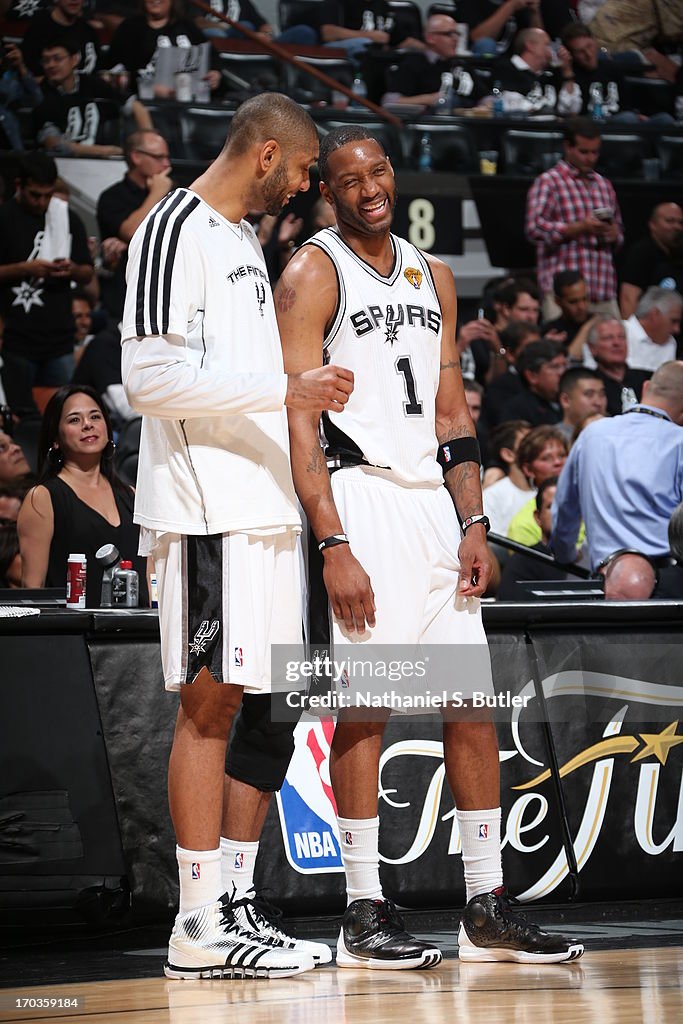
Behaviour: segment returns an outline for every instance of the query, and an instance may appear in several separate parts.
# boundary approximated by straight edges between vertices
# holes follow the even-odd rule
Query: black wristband
[[[473,462],[481,466],[481,456],[479,442],[475,437],[469,436],[450,440],[438,446],[437,452],[437,460],[444,474],[459,464],[466,462]]]
[[[483,514],[478,514],[469,517],[462,521],[461,526],[463,534],[466,534],[469,527],[478,524],[483,525],[487,535],[490,530],[490,522],[487,516]]]
[[[344,534],[338,534],[329,536],[318,543],[318,550],[323,551],[324,549],[342,544],[350,544],[348,537]]]

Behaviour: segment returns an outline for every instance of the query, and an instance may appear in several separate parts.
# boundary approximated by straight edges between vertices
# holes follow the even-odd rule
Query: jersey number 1
[[[407,416],[421,416],[423,412],[423,407],[416,394],[415,381],[410,357],[403,356],[397,359],[395,364],[396,372],[404,376],[404,385],[408,401],[404,403],[404,411]]]

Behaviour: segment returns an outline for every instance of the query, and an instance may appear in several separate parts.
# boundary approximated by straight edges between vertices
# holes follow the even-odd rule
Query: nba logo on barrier
[[[244,852],[239,852],[235,854],[234,865],[234,870],[239,870],[243,869],[244,863]]]
[[[489,828],[488,824],[483,823],[479,824],[478,837],[481,840],[487,840],[489,837]]]
[[[343,871],[337,828],[337,809],[329,778],[329,752],[335,724],[332,719],[323,718],[314,722],[300,722],[294,731],[295,751],[282,789],[276,796],[286,857],[293,869],[301,873],[327,873]]]
[[[243,652],[241,647],[234,647],[234,663],[235,667],[243,667]]]
[[[200,876],[201,872],[200,863],[196,862],[192,862],[191,867],[191,878],[194,880],[200,880]]]

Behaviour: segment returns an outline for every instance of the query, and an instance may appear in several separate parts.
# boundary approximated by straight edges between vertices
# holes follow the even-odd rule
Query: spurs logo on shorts
[[[212,620],[203,620],[195,633],[192,641],[189,646],[190,653],[196,655],[201,654],[206,652],[207,646],[216,636],[220,629],[220,621],[216,619]]]
[[[264,283],[260,282],[255,282],[256,296],[259,308],[259,312],[262,318],[264,315],[264,308],[266,296]]]

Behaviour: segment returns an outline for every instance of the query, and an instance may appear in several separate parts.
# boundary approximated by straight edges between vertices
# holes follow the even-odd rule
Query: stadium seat
[[[278,20],[281,31],[296,24],[316,22],[320,8],[321,0],[279,0],[278,9]],[[338,3],[338,15],[335,23],[341,24],[342,17],[341,8]]]
[[[398,30],[393,33],[393,38],[400,42],[405,38],[410,37],[420,40],[422,39],[422,18],[420,6],[412,0],[388,0],[388,4]]]
[[[664,79],[652,79],[636,76],[624,76],[621,91],[621,106],[624,111],[637,111],[649,117],[654,114],[662,112],[674,115],[675,86]]]
[[[332,89],[316,78],[288,64],[283,67],[286,94],[297,102],[304,105],[324,103],[332,104]],[[318,56],[314,57],[300,56],[296,58],[302,63],[316,68],[327,75],[332,79],[340,82],[348,88],[352,85],[354,74],[353,64],[346,58]]]
[[[230,92],[243,93],[245,97],[260,91],[282,91],[283,82],[279,62],[268,54],[244,53],[226,51],[220,50],[220,68]]]
[[[656,141],[656,150],[661,163],[661,178],[679,180],[683,179],[683,136],[661,136]]]
[[[224,109],[192,107],[180,108],[179,115],[183,158],[188,160],[207,161],[213,160],[223,147],[233,113]]]
[[[433,170],[464,174],[478,173],[479,167],[479,155],[471,134],[467,126],[450,123],[443,123],[436,119],[412,123],[408,127],[408,150],[410,154],[410,166],[417,170],[421,139],[427,133],[431,140]]]
[[[525,177],[530,176],[534,177],[553,166],[563,155],[563,134],[559,132],[542,132],[518,130],[511,129],[503,133],[501,141],[502,170],[509,175]]]
[[[597,167],[598,172],[609,178],[643,178],[643,160],[654,155],[652,143],[648,137],[632,134],[617,135],[613,134],[604,134],[601,138],[601,144],[600,155]]]
[[[313,115],[320,132],[325,133],[337,127],[353,124],[357,124],[366,128],[371,135],[375,137],[381,142],[395,169],[403,167],[405,161],[401,133],[392,125],[373,116],[369,111],[367,115],[362,111],[351,108],[350,110],[337,111],[329,110],[312,111]]]

